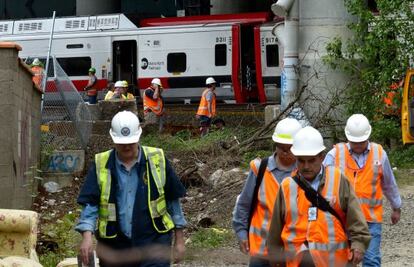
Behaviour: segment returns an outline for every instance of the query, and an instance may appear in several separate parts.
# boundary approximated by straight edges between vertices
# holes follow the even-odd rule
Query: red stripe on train
[[[78,91],[83,91],[84,87],[88,84],[88,80],[72,80],[72,82],[75,87]],[[51,81],[47,81],[46,88],[46,92],[56,92],[57,90],[55,83],[53,80],[49,80]],[[107,79],[101,79],[97,81],[96,88],[99,90],[103,90],[107,88],[107,83],[108,83]]]
[[[139,23],[141,27],[166,26],[187,25],[191,24],[206,23],[220,23],[224,22],[231,23],[264,23],[272,20],[273,16],[272,12],[257,12],[255,13],[249,13],[229,14],[207,15],[190,16],[180,17],[156,18],[142,19]]]

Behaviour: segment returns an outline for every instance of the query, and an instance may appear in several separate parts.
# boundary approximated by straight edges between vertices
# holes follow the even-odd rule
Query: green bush
[[[206,136],[202,138],[198,137],[193,137],[190,131],[186,130],[181,131],[177,133],[173,136],[167,135],[162,135],[154,134],[143,136],[141,140],[141,144],[149,146],[153,146],[162,148],[167,151],[183,152],[198,151],[209,148],[213,144],[224,142],[228,142],[233,141],[235,136],[239,137],[243,130],[231,128],[224,128],[226,129],[211,132]]]
[[[273,150],[269,149],[270,150],[252,150],[248,151],[243,154],[243,161],[241,165],[242,168],[249,168],[249,165],[250,161],[258,157],[262,159],[269,156],[273,153]]]
[[[49,251],[45,253],[40,255],[39,256],[39,260],[41,264],[45,267],[54,267],[62,260],[61,256],[53,252]]]
[[[393,139],[401,140],[401,128],[398,122],[394,119],[391,119],[383,118],[380,120],[374,120],[372,123],[372,133],[370,139],[378,142],[382,144],[385,142],[389,142],[387,141]]]
[[[414,146],[410,144],[410,146],[399,147],[388,152],[388,154],[391,164],[393,167],[406,168],[414,168],[414,160],[413,162],[414,156]]]
[[[234,240],[233,234],[229,230],[225,229],[215,228],[202,228],[194,233],[191,237],[190,247],[199,248],[217,248],[222,247],[228,244]]]
[[[45,237],[50,239],[57,243],[58,246],[57,251],[48,251],[39,257],[40,263],[44,266],[56,267],[57,263],[65,258],[70,257],[75,257],[78,253],[78,247],[80,243],[81,238],[79,234],[73,230],[78,216],[78,212],[74,213],[68,214],[61,218],[52,222],[43,226],[43,233]]]

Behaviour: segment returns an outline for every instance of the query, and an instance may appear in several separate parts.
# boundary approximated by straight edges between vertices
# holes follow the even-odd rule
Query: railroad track
[[[257,104],[225,104],[221,103],[216,106],[217,114],[224,115],[259,115],[264,114],[265,105]],[[192,112],[195,114],[198,108],[198,104],[166,104],[165,106],[166,112],[177,113],[183,113]]]

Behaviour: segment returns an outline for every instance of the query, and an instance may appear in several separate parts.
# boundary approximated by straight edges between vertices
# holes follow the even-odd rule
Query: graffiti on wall
[[[63,152],[52,154],[49,158],[49,164],[48,162],[46,171],[49,172],[67,172],[71,173],[73,172],[82,171],[83,170],[84,158],[84,154],[81,153],[77,151],[69,152],[71,151],[65,151],[67,152]]]

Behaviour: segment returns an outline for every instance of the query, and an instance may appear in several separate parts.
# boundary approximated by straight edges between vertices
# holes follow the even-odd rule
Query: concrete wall
[[[87,15],[108,14],[120,12],[120,1],[116,0],[76,0],[76,15],[80,16],[83,15]]]
[[[76,0],[67,0],[63,1],[57,0],[37,0],[33,1],[23,0],[0,0],[0,20],[6,20],[11,19],[11,20],[31,18],[37,18],[52,17],[53,11],[56,11],[57,16],[71,16],[75,15],[75,9]]]
[[[17,55],[19,47],[15,47],[9,44],[0,43],[0,57],[3,61],[0,65],[0,126],[1,124],[0,139],[1,144],[0,149],[0,208],[30,208],[32,203],[31,190],[31,183],[33,175],[29,171],[36,168],[40,158],[40,121],[41,117],[40,110],[41,93],[38,89],[34,87],[31,79],[32,75],[28,68],[20,62]]]
[[[322,62],[322,57],[326,55],[326,45],[333,40],[334,37],[340,37],[345,44],[348,38],[352,37],[352,32],[347,25],[355,19],[347,11],[343,0],[328,0],[312,1],[300,0],[299,5],[300,10],[299,23],[299,48],[300,74],[300,79],[299,88],[304,85],[304,82],[308,82],[308,89],[312,91],[312,94],[317,94],[319,99],[313,104],[305,106],[305,111],[307,115],[313,117],[322,114],[330,101],[332,95],[346,90],[349,83],[349,76],[340,70],[334,70]],[[343,112],[330,114],[340,120],[343,120]]]
[[[249,12],[249,1],[241,0],[225,0],[227,1],[219,0],[211,0],[210,3],[211,7],[210,12],[210,14],[214,15],[215,14],[225,14],[240,13]],[[269,9],[270,11],[270,7],[269,5]]]

